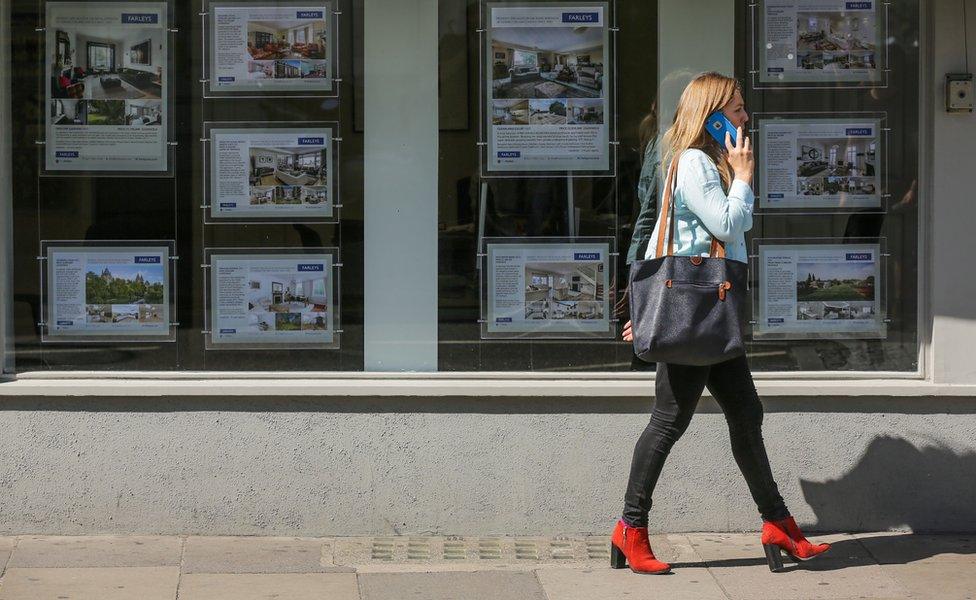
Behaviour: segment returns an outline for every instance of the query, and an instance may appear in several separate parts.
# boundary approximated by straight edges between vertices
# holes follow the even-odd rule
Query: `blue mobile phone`
[[[707,118],[705,126],[707,130],[719,144],[722,149],[725,150],[725,134],[729,132],[731,139],[732,146],[736,145],[737,135],[737,129],[720,110],[714,112]]]

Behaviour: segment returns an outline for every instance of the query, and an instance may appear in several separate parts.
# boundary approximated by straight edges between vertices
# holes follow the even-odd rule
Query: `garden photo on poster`
[[[50,324],[48,329],[50,337],[69,336],[124,336],[169,335],[169,312],[168,249],[156,247],[135,248],[113,247],[49,247],[47,254],[48,305]]]

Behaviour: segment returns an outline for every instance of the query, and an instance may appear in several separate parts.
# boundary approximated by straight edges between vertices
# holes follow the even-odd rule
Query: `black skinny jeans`
[[[636,444],[625,498],[624,521],[634,527],[646,527],[654,489],[671,448],[688,427],[703,391],[706,386],[723,410],[729,427],[733,455],[763,518],[767,520],[778,520],[788,517],[789,513],[773,478],[761,432],[763,409],[754,384],[746,357],[742,356],[718,364],[705,367],[658,363],[656,374],[656,399],[650,421]]]

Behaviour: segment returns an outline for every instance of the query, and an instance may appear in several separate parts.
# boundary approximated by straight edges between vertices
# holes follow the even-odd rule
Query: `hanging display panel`
[[[169,132],[171,128],[168,4],[164,2],[47,2],[45,37],[45,114],[44,173],[49,174],[132,174],[142,172],[157,174],[169,170]]]
[[[846,209],[882,208],[886,190],[886,135],[883,116],[868,114],[839,117],[828,115],[811,117],[756,115],[758,123],[759,181],[759,206],[760,210],[793,209]]]
[[[886,81],[887,51],[885,43],[887,24],[887,2],[872,0],[763,0],[753,5],[753,72],[757,77],[756,86],[795,87],[805,84],[817,86],[881,85]]]
[[[44,303],[46,323],[43,328],[46,334],[42,341],[162,341],[175,339],[172,320],[171,267],[173,242],[51,242],[42,242]]]
[[[263,220],[277,222],[297,222],[302,221],[337,222],[339,205],[336,200],[338,186],[335,175],[336,159],[334,155],[335,124],[319,123],[205,123],[205,143],[209,144],[208,165],[208,194],[207,217],[214,220]]]
[[[336,95],[336,41],[335,14],[332,2],[311,3],[305,2],[264,2],[255,3],[237,2],[214,2],[209,5],[207,32],[208,72],[207,95],[245,94],[250,95]]]
[[[760,239],[756,241],[758,267],[754,303],[756,312],[754,336],[784,339],[835,338],[884,338],[886,334],[886,319],[883,239],[860,243],[854,240],[838,240],[813,242]]]
[[[524,238],[486,238],[485,243],[485,263],[482,269],[483,285],[482,338],[577,338],[612,337],[614,333],[610,279],[615,263],[611,238],[539,239],[529,241]]]
[[[483,50],[483,111],[486,154],[483,171],[487,174],[519,172],[523,173],[582,172],[607,174],[612,170],[611,135],[615,114],[612,94],[614,86],[613,57],[610,40],[610,4],[606,2],[581,2],[569,4],[527,3],[487,3],[484,17],[487,21]]]
[[[207,249],[205,254],[209,271],[208,348],[338,348],[338,281],[334,271],[338,266],[338,249],[333,248],[295,250],[259,249]]]

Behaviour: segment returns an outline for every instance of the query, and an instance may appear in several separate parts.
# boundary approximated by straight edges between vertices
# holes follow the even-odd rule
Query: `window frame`
[[[10,33],[10,5],[0,13],[0,36],[6,43],[0,44],[0,64],[9,67],[0,70],[0,241],[0,380],[8,379],[25,385],[14,388],[0,387],[0,395],[45,395],[60,386],[55,382],[66,382],[67,389],[84,380],[97,395],[112,393],[112,381],[131,381],[146,394],[160,394],[158,382],[260,380],[269,385],[282,381],[304,380],[307,393],[323,393],[347,388],[334,386],[334,382],[372,380],[386,385],[362,387],[362,391],[371,395],[414,395],[389,386],[389,382],[424,381],[440,382],[481,381],[484,395],[509,395],[504,391],[489,390],[497,383],[517,383],[510,395],[534,395],[525,380],[539,380],[549,390],[574,395],[573,390],[593,391],[577,382],[624,382],[623,388],[606,388],[604,395],[630,395],[637,389],[629,383],[639,381],[643,396],[647,393],[645,381],[653,380],[653,374],[634,373],[446,372],[420,373],[384,372],[345,372],[257,373],[247,377],[235,372],[100,372],[56,371],[13,373],[11,344],[12,278],[11,152]],[[931,367],[933,343],[931,335],[933,321],[930,264],[932,232],[933,188],[932,174],[933,112],[936,108],[934,86],[919,85],[919,168],[919,179],[917,271],[917,299],[918,365],[915,371],[880,372],[876,371],[758,372],[753,374],[761,389],[787,391],[792,385],[812,381],[828,382],[836,385],[819,386],[798,396],[884,395],[883,390],[902,390],[905,395],[947,395],[976,396],[976,384],[948,386],[934,383]],[[930,30],[934,5],[922,2],[919,13],[920,82],[932,81],[933,36]],[[187,389],[176,385],[174,393],[187,394]],[[553,381],[565,384],[553,388]],[[220,393],[210,389],[204,395]],[[344,395],[363,395],[345,391]]]

